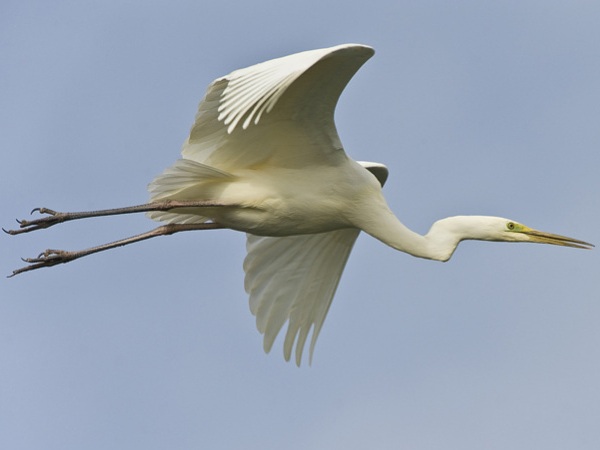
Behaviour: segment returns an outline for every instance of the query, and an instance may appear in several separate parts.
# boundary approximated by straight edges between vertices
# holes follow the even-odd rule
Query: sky
[[[284,362],[280,338],[269,355],[264,354],[243,287],[244,235],[227,229],[163,237],[63,265],[0,280],[0,448],[13,449],[334,449],[600,449],[600,252],[536,245],[464,242],[447,264],[423,260],[394,251],[367,235],[359,237],[322,330],[311,366]],[[301,2],[109,1],[7,1],[0,6],[0,174],[1,226],[9,228],[39,205],[69,212],[145,203],[147,184],[176,159],[207,85],[214,79],[242,67],[294,52],[352,42],[372,45],[376,52],[348,85],[337,107],[336,123],[347,153],[355,159],[386,163],[391,173],[384,192],[392,209],[406,225],[423,234],[436,219],[461,213],[503,216],[542,230],[600,243],[600,3],[591,1],[341,1],[305,0]],[[7,274],[46,248],[78,249],[149,230],[155,225],[142,215],[81,221],[21,236],[0,236],[0,273]]]

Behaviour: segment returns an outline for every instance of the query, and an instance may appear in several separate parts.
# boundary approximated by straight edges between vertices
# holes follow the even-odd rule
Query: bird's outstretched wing
[[[296,364],[300,365],[304,348],[309,332],[313,328],[310,349],[310,360],[317,339],[351,250],[359,234],[358,229],[345,229],[326,233],[283,237],[261,237],[248,234],[247,239],[248,254],[244,262],[245,278],[245,289],[249,293],[251,312],[256,316],[257,328],[264,336],[264,350],[269,352],[278,334],[286,321],[289,322],[284,344],[284,359],[289,360],[295,343],[296,347],[295,356]]]
[[[222,170],[229,172],[266,163],[288,167],[327,163],[329,158],[341,157],[343,153],[333,120],[335,107],[343,89],[362,64],[374,54],[373,49],[365,45],[346,44],[334,47],[303,52],[275,59],[236,71],[213,82],[199,106],[195,122],[182,150],[182,157]]]

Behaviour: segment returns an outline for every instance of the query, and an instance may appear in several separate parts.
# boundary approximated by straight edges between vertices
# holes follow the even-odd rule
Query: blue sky
[[[312,366],[298,367],[282,359],[281,339],[266,356],[243,290],[244,235],[228,230],[191,233],[148,241],[65,265],[0,281],[0,447],[14,449],[184,449],[332,449],[587,449],[600,448],[600,297],[598,252],[542,246],[465,242],[447,264],[416,259],[395,251],[365,235],[359,238],[320,336]],[[600,3],[587,1],[324,2],[313,0],[298,2],[167,2],[5,1],[0,8],[0,122],[2,226],[8,227],[37,205],[63,210],[98,209],[146,202],[146,184],[177,158],[207,84],[231,70],[286,54],[348,42],[371,44],[378,52],[353,78],[339,102],[336,119],[345,148],[354,159],[384,162],[391,172],[385,191],[390,205],[407,225],[423,234],[436,219],[459,213],[506,216],[534,227],[599,243],[600,140]],[[23,236],[1,238],[0,272],[7,274],[20,265],[19,257],[33,256],[47,248],[77,249],[145,231],[155,225],[142,216],[91,220]]]

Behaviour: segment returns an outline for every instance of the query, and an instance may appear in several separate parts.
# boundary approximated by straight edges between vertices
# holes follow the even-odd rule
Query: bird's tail
[[[187,159],[179,159],[151,182],[148,187],[152,202],[174,199],[181,200],[195,200],[210,199],[215,187],[232,178],[233,175],[210,166]],[[147,212],[148,217],[159,222],[184,224],[189,223],[204,223],[211,219],[198,214],[161,211]]]

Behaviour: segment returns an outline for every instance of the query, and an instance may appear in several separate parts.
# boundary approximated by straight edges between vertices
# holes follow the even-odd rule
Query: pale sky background
[[[244,235],[231,231],[189,233],[153,240],[72,263],[0,281],[0,449],[251,449],[512,449],[599,449],[600,441],[600,250],[586,251],[545,246],[465,242],[447,264],[416,259],[392,250],[366,235],[358,239],[317,345],[312,366],[284,362],[280,339],[266,356],[243,290]],[[349,84],[338,106],[336,121],[347,152],[356,159],[384,162],[392,172],[385,189],[390,205],[408,226],[425,233],[433,221],[452,214],[487,214],[507,217],[540,229],[600,243],[600,2],[594,1],[270,1],[3,1],[0,7],[0,166],[1,226],[8,228],[38,205],[63,210],[98,209],[146,202],[146,184],[177,158],[207,84],[237,68],[303,50],[351,42],[370,44],[378,51]],[[141,216],[92,220],[16,237],[0,236],[0,273],[6,274],[46,248],[77,249],[145,231],[155,224]]]

